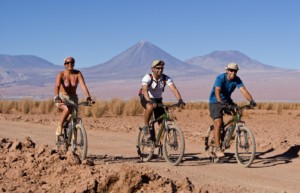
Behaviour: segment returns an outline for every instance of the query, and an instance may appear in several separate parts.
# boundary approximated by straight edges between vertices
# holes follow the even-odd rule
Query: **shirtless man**
[[[55,96],[54,100],[57,107],[62,110],[62,115],[57,128],[56,133],[56,141],[57,143],[58,136],[63,134],[62,133],[62,127],[65,120],[67,119],[70,112],[69,108],[62,102],[67,101],[71,103],[78,104],[78,97],[76,91],[78,83],[79,83],[84,93],[87,98],[86,100],[91,103],[93,103],[92,98],[91,100],[90,94],[84,80],[84,78],[82,74],[79,70],[74,69],[75,59],[72,57],[67,57],[64,61],[65,70],[58,73],[56,80],[54,92],[55,92]]]

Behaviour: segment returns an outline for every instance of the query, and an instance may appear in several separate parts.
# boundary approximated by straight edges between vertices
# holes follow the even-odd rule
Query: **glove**
[[[251,106],[254,107],[257,105],[255,101],[253,100],[251,100],[250,103]]]
[[[186,105],[182,99],[179,99],[178,104],[180,106],[185,106]]]
[[[86,101],[90,104],[95,104],[95,101],[92,100],[91,97],[87,97]]]
[[[222,101],[221,101],[217,103],[221,106],[219,107],[225,107],[226,105],[227,104]]]
[[[57,103],[62,103],[62,99],[58,96],[56,96],[54,100],[56,104]]]

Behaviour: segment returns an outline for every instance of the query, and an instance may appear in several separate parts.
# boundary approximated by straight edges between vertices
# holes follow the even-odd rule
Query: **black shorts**
[[[220,105],[219,103],[209,103],[209,107],[210,115],[213,120],[220,118],[224,117],[223,116],[223,109]]]
[[[163,107],[158,107],[154,109],[155,120],[156,118],[157,120],[157,118],[165,113],[165,111]],[[144,108],[146,108],[146,106],[147,102],[144,97],[139,98],[141,99],[141,103]],[[162,104],[162,98],[158,98],[160,99],[151,99],[154,100],[156,103],[161,104]]]

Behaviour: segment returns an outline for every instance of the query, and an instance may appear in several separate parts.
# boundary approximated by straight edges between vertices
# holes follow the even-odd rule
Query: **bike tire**
[[[253,133],[250,128],[249,128],[245,126],[240,126],[240,133],[237,133],[235,137],[235,156],[239,164],[244,167],[249,167],[253,162],[255,157],[256,149],[256,144],[255,139]]]
[[[140,153],[140,155],[139,155],[142,160],[143,161],[147,162],[151,160],[153,156],[154,152],[154,144],[152,140],[150,138],[150,133],[148,132],[149,133],[145,135],[144,131],[140,128],[139,127],[139,132],[137,142],[137,148],[139,149]]]
[[[72,132],[71,147],[73,153],[77,154],[80,158],[81,160],[85,160],[87,155],[88,145],[87,136],[86,131],[83,125],[81,124],[77,124],[76,127],[78,129],[74,131],[76,132]]]
[[[207,155],[207,157],[211,159],[211,158],[215,158],[214,151],[214,143],[213,132],[214,126],[212,125],[211,124],[207,130],[204,140],[204,143],[205,151]]]
[[[172,127],[168,129],[168,133],[166,130],[165,134],[163,146],[163,152],[165,160],[170,163],[174,166],[178,165],[181,162],[184,155],[185,147],[185,141],[184,136],[180,128],[176,127]]]

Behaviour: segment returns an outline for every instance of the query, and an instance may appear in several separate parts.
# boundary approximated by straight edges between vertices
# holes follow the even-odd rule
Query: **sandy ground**
[[[186,149],[183,162],[178,166],[172,166],[161,158],[157,158],[147,163],[142,162],[138,159],[135,146],[137,135],[137,128],[142,125],[143,116],[125,117],[84,118],[84,122],[87,129],[89,146],[88,151],[88,159],[82,162],[75,156],[70,153],[64,154],[56,149],[54,143],[54,134],[58,118],[54,115],[28,115],[16,114],[8,115],[0,114],[0,192],[207,192],[211,193],[218,192],[280,192],[295,193],[300,191],[300,161],[299,157],[300,144],[300,111],[294,110],[273,111],[261,110],[248,110],[244,119],[247,125],[253,130],[256,139],[257,147],[256,158],[250,168],[244,168],[238,165],[234,157],[234,151],[230,149],[225,152],[226,157],[222,163],[211,163],[204,152],[204,144],[203,140],[204,134],[211,122],[207,110],[182,110],[175,112],[178,126],[182,128],[186,141]]]

